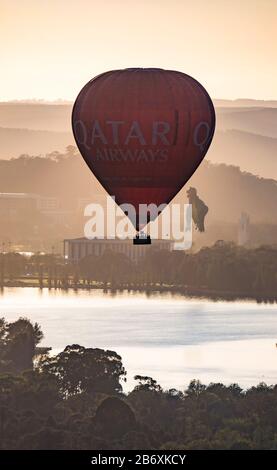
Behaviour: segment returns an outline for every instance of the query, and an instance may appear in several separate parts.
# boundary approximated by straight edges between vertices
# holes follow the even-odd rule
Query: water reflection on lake
[[[116,350],[122,356],[124,365],[128,373],[127,390],[133,387],[132,377],[136,374],[150,375],[158,380],[161,385],[167,388],[175,387],[181,389],[193,378],[197,378],[206,383],[212,381],[228,383],[236,382],[245,387],[264,381],[269,384],[277,383],[277,317],[276,304],[258,304],[254,302],[218,302],[161,294],[148,297],[144,294],[126,292],[112,295],[101,290],[70,292],[31,288],[4,288],[0,300],[0,316],[4,316],[7,320],[14,320],[20,316],[26,316],[41,325],[45,335],[43,345],[52,346],[56,351],[64,348],[67,344],[78,343],[85,346]]]

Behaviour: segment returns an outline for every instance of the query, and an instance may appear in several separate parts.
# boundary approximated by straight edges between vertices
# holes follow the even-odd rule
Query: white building
[[[68,239],[64,240],[64,256],[69,262],[78,263],[81,259],[90,255],[101,256],[106,251],[112,251],[118,253],[122,253],[129,257],[133,262],[137,263],[139,259],[144,258],[152,247],[158,250],[166,250],[171,251],[173,248],[173,243],[171,240],[153,239],[151,245],[134,245],[132,239],[120,240],[122,239],[97,239],[77,238],[75,239]]]

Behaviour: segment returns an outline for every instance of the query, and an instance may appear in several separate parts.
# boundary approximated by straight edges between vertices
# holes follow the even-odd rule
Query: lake
[[[259,304],[249,301],[226,302],[187,298],[169,294],[157,294],[149,296],[143,293],[127,292],[112,294],[97,290],[64,291],[32,288],[4,288],[0,295],[0,316],[12,321],[21,316],[25,316],[41,325],[45,337],[41,345],[52,347],[55,353],[69,344],[77,343],[87,347],[97,347],[114,350],[121,355],[127,372],[127,384],[123,387],[129,391],[134,385],[133,376],[136,374],[153,376],[164,388],[183,389],[194,377],[207,384],[212,381],[228,384],[236,382],[245,388],[263,381],[269,384],[277,383],[277,304]]]

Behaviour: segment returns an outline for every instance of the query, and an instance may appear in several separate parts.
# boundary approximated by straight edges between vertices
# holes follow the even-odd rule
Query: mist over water
[[[77,343],[87,347],[96,347],[115,350],[122,356],[128,379],[125,389],[129,390],[133,385],[132,377],[136,374],[149,375],[156,379],[163,387],[183,389],[194,377],[206,383],[213,381],[228,384],[236,381],[245,388],[263,381],[269,384],[277,383],[277,329],[276,304],[258,304],[254,302],[215,302],[207,300],[189,299],[184,297],[158,294],[148,297],[144,294],[123,292],[116,294],[105,293],[101,290],[68,292],[31,288],[4,288],[0,300],[0,316],[12,321],[22,315],[40,324],[45,335],[42,345],[51,346],[56,353],[69,344]]]

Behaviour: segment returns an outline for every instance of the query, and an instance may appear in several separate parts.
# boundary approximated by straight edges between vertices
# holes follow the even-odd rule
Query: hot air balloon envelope
[[[139,231],[139,204],[168,204],[189,179],[203,159],[210,145],[215,130],[215,114],[212,102],[208,94],[201,84],[191,77],[181,72],[158,69],[146,69],[134,68],[103,73],[86,84],[79,94],[73,107],[72,118],[73,133],[80,152],[91,170],[110,195],[114,196],[117,204],[130,203],[135,207],[137,215],[134,224]]]

